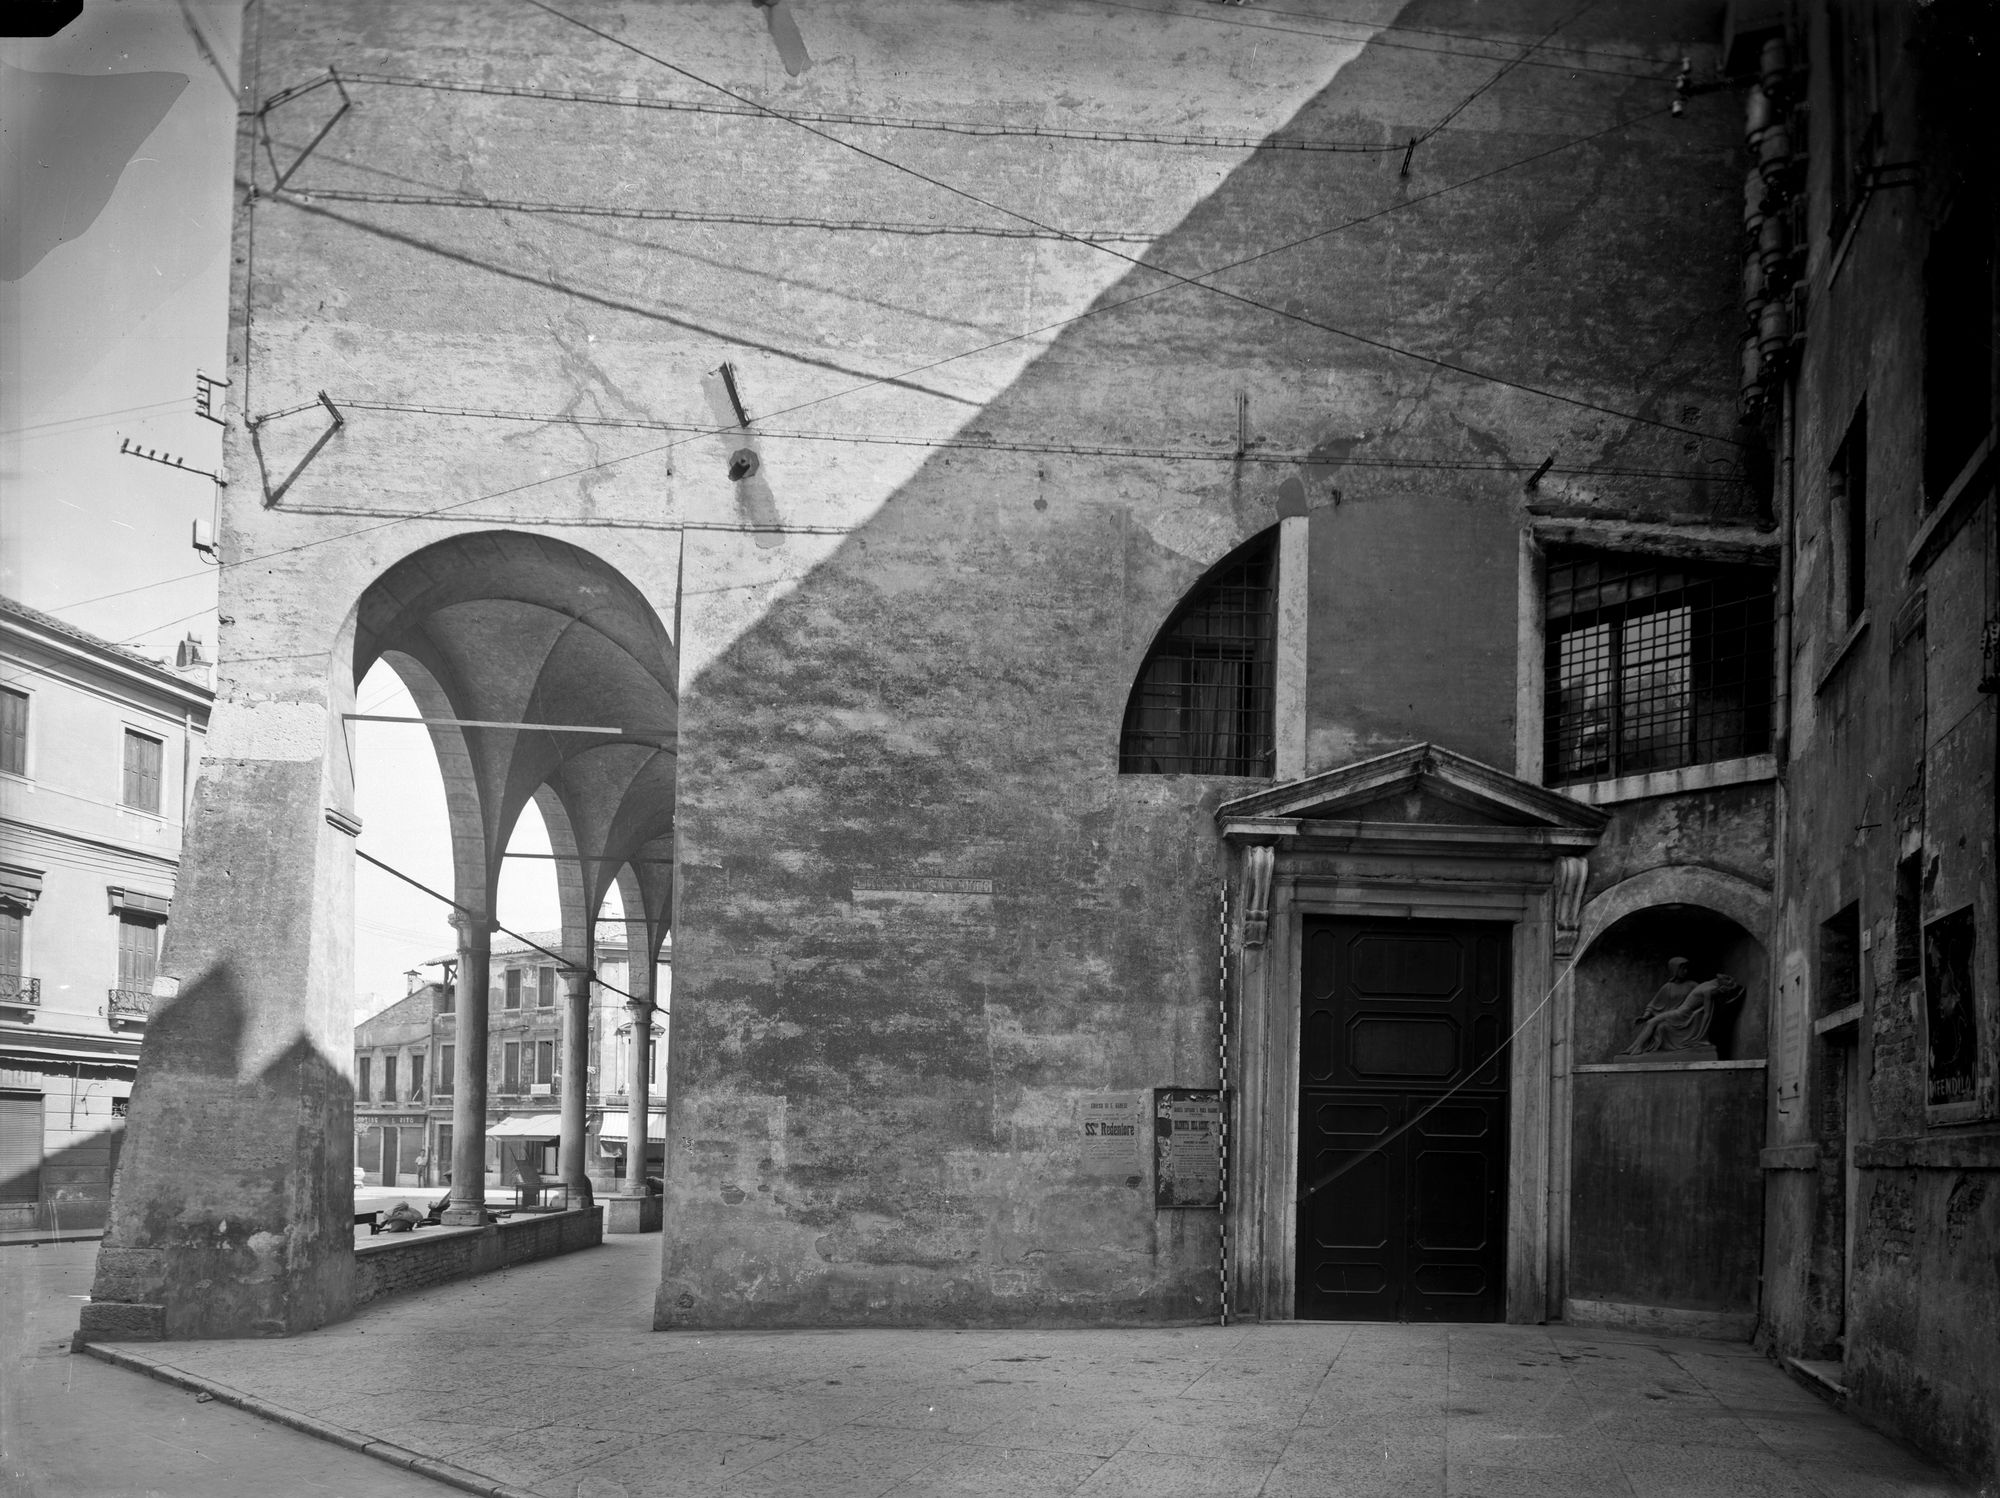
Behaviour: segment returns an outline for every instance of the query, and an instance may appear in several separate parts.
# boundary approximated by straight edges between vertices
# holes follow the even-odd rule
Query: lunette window
[[[1718,565],[1555,548],[1548,559],[1545,623],[1545,779],[1552,784],[1627,776],[1762,753],[1771,745],[1773,574],[1769,568]]]
[[[163,742],[159,739],[129,729],[124,732],[123,772],[121,800],[126,807],[157,814],[160,810]]]
[[[1275,731],[1274,657],[1277,547],[1273,528],[1226,557],[1191,590],[1157,638],[1135,681],[1122,722],[1120,773],[1267,776],[1273,774]]]

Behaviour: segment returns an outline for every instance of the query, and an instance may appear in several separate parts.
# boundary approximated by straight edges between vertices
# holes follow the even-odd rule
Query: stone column
[[[590,1208],[594,1202],[587,1172],[586,1135],[591,978],[588,969],[568,968],[564,969],[565,999],[561,1093],[560,1157],[562,1178],[567,1187],[571,1207]]]
[[[613,1233],[657,1232],[662,1228],[663,1199],[649,1194],[645,1182],[652,1021],[654,1013],[652,965],[641,960],[648,947],[642,940],[632,943],[634,958],[629,965],[631,998],[626,1007],[632,1028],[627,1081],[628,1101],[624,1189],[609,1201],[605,1231]]]
[[[626,1194],[644,1194],[651,1055],[651,1030],[654,1007],[650,999],[650,984],[634,983],[634,991],[640,995],[625,1006],[632,1022],[632,1041],[629,1052],[627,1140],[625,1190]]]
[[[461,915],[451,918],[458,930],[457,1049],[455,1054],[451,1201],[442,1218],[447,1225],[478,1225],[488,1221],[485,1209],[485,1118],[487,1099],[490,951],[490,933],[486,921]]]

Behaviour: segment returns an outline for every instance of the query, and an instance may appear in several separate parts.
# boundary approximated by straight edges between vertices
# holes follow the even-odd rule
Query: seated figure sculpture
[[[1725,972],[1698,984],[1687,977],[1688,962],[1677,956],[1668,962],[1669,977],[1642,1013],[1631,1043],[1620,1055],[1635,1056],[1691,1051],[1713,1053],[1708,1034],[1718,1006],[1741,1000],[1744,987]]]

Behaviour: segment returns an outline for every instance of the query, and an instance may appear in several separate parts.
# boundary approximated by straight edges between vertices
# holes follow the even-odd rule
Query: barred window
[[[1270,776],[1273,772],[1275,728],[1274,695],[1276,532],[1274,527],[1223,559],[1190,592],[1159,635],[1139,674],[1126,707],[1120,747],[1120,773]]]
[[[1766,752],[1771,742],[1773,574],[1768,568],[1691,563],[1558,547],[1550,552],[1546,601],[1545,779],[1554,784],[1632,775]]]

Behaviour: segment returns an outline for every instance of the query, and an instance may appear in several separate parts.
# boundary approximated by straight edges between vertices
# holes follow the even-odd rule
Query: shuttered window
[[[160,739],[127,729],[124,735],[123,783],[121,800],[125,806],[152,813],[159,813],[161,802],[161,772],[163,745]]]
[[[121,915],[119,922],[118,988],[150,995],[157,967],[160,928],[158,924]]]
[[[503,1061],[501,1091],[506,1092],[518,1092],[520,1088],[520,1044],[516,1042],[506,1042],[503,1046]]]
[[[395,1053],[384,1056],[383,1067],[381,1101],[385,1103],[393,1103],[397,1098],[398,1064],[399,1058]]]
[[[10,689],[0,689],[0,772],[26,775],[26,755],[29,702],[28,694]]]
[[[538,986],[537,993],[537,1004],[541,1009],[554,1007],[556,987],[556,969],[552,966],[542,966],[537,971]]]
[[[43,1099],[41,1094],[0,1094],[0,1202],[38,1202],[41,1194],[40,1176],[43,1159]]]
[[[438,1095],[452,1095],[455,1087],[455,1044],[442,1044],[440,1048],[437,1073],[434,1085],[434,1092]]]
[[[0,976],[17,977],[22,973],[25,917],[18,910],[0,906]]]
[[[552,1084],[554,1079],[554,1041],[539,1041],[536,1047],[535,1081],[540,1084]]]
[[[504,979],[505,987],[505,1008],[511,1010],[520,1009],[522,1002],[522,970],[517,967],[511,967],[506,970]]]
[[[371,1084],[372,1056],[362,1055],[357,1057],[357,1101],[365,1103],[371,1101]]]

